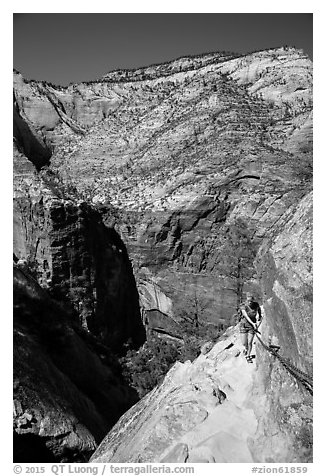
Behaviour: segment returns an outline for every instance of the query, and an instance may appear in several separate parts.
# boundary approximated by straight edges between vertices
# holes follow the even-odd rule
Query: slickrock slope
[[[241,352],[238,329],[228,331],[207,355],[200,356],[194,363],[176,364],[166,377],[162,385],[156,388],[126,413],[108,434],[91,458],[90,462],[124,462],[215,463],[284,462],[311,462],[311,420],[312,416],[311,399],[292,377],[287,375],[285,370],[275,363],[275,358],[270,358],[269,365],[275,365],[276,376],[273,376],[273,395],[282,388],[279,410],[271,398],[261,393],[261,383],[258,376],[257,363],[248,364]],[[287,423],[275,418],[283,411],[287,418]],[[262,363],[258,361],[258,368]]]
[[[139,289],[148,289],[141,297],[145,309],[158,309],[178,321],[182,316],[182,294],[192,308],[200,303],[202,321],[228,326],[241,289],[255,278],[253,260],[261,241],[288,208],[303,197],[309,188],[311,176],[312,126],[312,63],[302,52],[293,48],[278,48],[240,56],[215,53],[192,58],[183,58],[167,64],[134,70],[109,73],[101,80],[62,88],[43,83],[25,81],[19,74],[15,75],[15,103],[20,115],[38,140],[51,149],[50,169],[64,185],[66,197],[76,195],[102,205],[102,213],[105,223],[114,226],[126,245],[132,261]],[[168,310],[155,299],[158,294],[166,296],[172,303]],[[155,290],[152,300],[147,299],[154,284]]]
[[[253,364],[248,364],[242,354],[238,327],[228,330],[209,353],[198,358],[192,363],[176,364],[167,375],[163,383],[139,402],[124,415],[109,433],[91,458],[93,462],[261,462],[312,462],[312,396],[300,380],[292,376],[279,360],[265,349],[258,340],[255,344],[256,358]],[[263,342],[280,346],[279,355],[304,372],[312,375],[312,277],[311,264],[312,198],[310,194],[287,214],[279,228],[261,248],[257,262],[264,294],[264,321],[261,327]]]
[[[257,426],[257,421],[250,400],[250,393],[252,389],[255,364],[249,366],[241,353],[237,332],[229,332],[229,335],[221,339],[207,355],[200,356],[194,363],[176,364],[167,375],[162,385],[155,389],[125,414],[104,440],[91,458],[91,462],[171,462],[175,463],[192,462],[253,462],[247,439],[254,436]]]
[[[36,281],[18,266],[14,266],[14,273],[14,462],[87,461],[97,445],[123,412],[127,410],[137,399],[132,390],[123,382],[118,364],[107,348],[78,325],[72,314],[68,312],[65,306],[51,299],[47,292],[38,285]]]

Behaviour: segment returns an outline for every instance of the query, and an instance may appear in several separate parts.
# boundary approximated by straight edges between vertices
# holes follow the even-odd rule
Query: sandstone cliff
[[[69,313],[64,305],[51,299],[48,293],[30,276],[18,266],[14,266],[14,461],[19,462],[86,461],[104,436],[121,414],[129,408],[138,398],[133,391],[122,381],[118,363],[109,350],[77,323],[73,313]]]
[[[311,394],[299,379],[295,378],[282,363],[256,340],[254,347],[256,356],[253,364],[248,364],[242,354],[238,327],[228,330],[209,353],[198,358],[192,363],[176,364],[167,375],[163,383],[144,398],[126,413],[109,433],[91,458],[92,462],[169,462],[173,463],[218,462],[312,462],[312,401]],[[311,339],[312,331],[311,235],[312,225],[311,196],[307,195],[294,210],[289,211],[278,231],[262,246],[257,260],[264,294],[264,321],[261,327],[263,342],[281,346],[278,354],[302,371],[311,375],[312,353]]]
[[[120,366],[111,352],[122,353],[124,343],[136,347],[144,343],[145,333],[141,320],[136,286],[129,258],[125,246],[116,232],[104,225],[98,212],[84,202],[66,194],[62,181],[46,168],[49,158],[48,149],[35,128],[21,125],[23,120],[19,119],[19,129],[14,128],[14,259],[17,264],[14,270],[14,461],[19,462],[86,461],[104,436],[123,412],[137,401],[137,394],[123,381]]]
[[[312,124],[312,63],[302,52],[293,48],[277,48],[244,55],[213,54],[184,58],[161,65],[129,71],[115,71],[96,81],[71,85],[66,88],[22,78],[18,72],[14,76],[14,256],[55,299],[63,303],[73,323],[119,352],[125,344],[141,345],[145,337],[142,320],[149,331],[179,337],[179,326],[184,319],[204,328],[209,323],[214,324],[217,333],[231,326],[236,306],[248,286],[265,306],[264,339],[275,339],[290,360],[302,370],[311,373],[311,232]],[[307,461],[311,459],[310,397],[273,358],[257,350],[257,364],[247,368],[238,352],[237,336],[232,332],[209,353],[192,364],[177,365],[163,383],[125,416],[93,457],[109,460],[224,461]],[[137,429],[147,424],[138,413],[159,403],[164,407],[149,424],[149,434],[157,439],[157,453],[146,440],[124,440],[123,427]],[[88,427],[86,453],[101,436],[91,432],[100,412],[94,407],[83,426]],[[190,405],[178,396],[166,410],[172,390],[179,384],[188,388]],[[238,450],[229,454],[223,446],[224,436]],[[235,414],[245,423],[238,431],[231,423]],[[24,426],[34,418],[33,410],[25,415]],[[189,427],[179,421],[190,412]],[[201,384],[205,390],[197,400],[196,394]],[[216,431],[217,418],[222,420],[220,433]],[[78,393],[69,382],[70,395]],[[30,432],[37,434],[39,427],[32,425]],[[230,415],[231,428],[222,415]]]
[[[129,258],[124,244],[116,232],[104,226],[100,216],[95,210],[84,202],[64,198],[63,192],[51,176],[36,174],[33,168],[26,169],[28,163],[22,154],[16,151],[15,156],[14,243],[14,253],[17,259],[25,260],[28,266],[32,268],[40,284],[49,290],[53,296],[73,307],[78,312],[78,319],[82,326],[101,338],[107,344],[117,349],[129,339],[139,346],[144,340],[145,336],[141,321],[136,287]]]
[[[100,80],[61,88],[45,83],[24,80],[19,74],[15,76],[15,102],[17,110],[38,142],[51,151],[50,171],[62,181],[66,196],[75,195],[103,206],[101,212],[106,225],[113,226],[126,244],[133,266],[144,309],[158,309],[176,320],[181,320],[186,301],[192,309],[199,303],[201,320],[227,328],[240,294],[256,277],[253,261],[261,242],[288,208],[303,197],[309,189],[311,176],[312,131],[312,63],[302,52],[293,48],[277,48],[240,56],[215,54],[180,59],[170,63],[136,70],[109,73]],[[156,295],[167,296],[160,301],[163,305],[157,303]]]
[[[264,295],[264,306],[266,317],[262,332],[263,339],[281,346],[281,355],[302,371],[312,376],[313,372],[312,321],[313,312],[312,251],[312,193],[309,193],[303,200],[289,209],[278,228],[260,249],[257,259],[257,266]],[[254,452],[257,458],[262,458],[266,461],[310,461],[312,457],[312,403],[310,394],[301,387],[300,392],[296,382],[279,364],[273,365],[263,349],[258,345],[258,368],[256,380],[256,394],[260,394],[263,407],[260,417]]]

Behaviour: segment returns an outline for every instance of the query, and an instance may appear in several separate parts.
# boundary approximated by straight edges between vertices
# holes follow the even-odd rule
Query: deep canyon
[[[114,71],[97,80],[64,87],[24,78],[15,70],[14,74],[14,461],[170,462],[312,462],[312,393],[256,340],[256,360],[250,367],[242,356],[235,309],[249,289],[263,306],[262,341],[278,343],[281,356],[302,372],[312,376],[312,62],[302,51],[287,46],[242,55],[217,53],[181,58],[167,63],[131,70]],[[176,362],[160,384],[140,399],[121,371],[121,357],[130,349],[137,353],[151,339],[185,344],[185,324],[189,335],[197,335],[200,345],[211,339],[210,350],[203,351],[194,361]]]

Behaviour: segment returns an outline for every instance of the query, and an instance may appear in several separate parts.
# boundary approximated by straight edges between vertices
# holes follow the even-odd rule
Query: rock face
[[[15,437],[19,448],[23,433],[28,448],[36,446],[44,458],[65,459],[65,452],[84,459],[114,422],[104,408],[113,387],[104,387],[105,398],[91,376],[105,376],[113,363],[98,367],[98,354],[86,351],[81,333],[118,352],[126,344],[140,345],[145,339],[144,322],[148,334],[157,332],[180,339],[183,319],[203,327],[213,323],[220,332],[230,327],[236,307],[249,287],[266,309],[262,338],[280,345],[283,356],[302,371],[312,373],[311,319],[312,315],[311,222],[312,136],[312,63],[299,49],[277,48],[244,55],[213,54],[183,58],[162,65],[109,73],[101,80],[62,87],[23,79],[19,73],[14,74],[14,253],[19,265],[31,271],[43,290],[38,302],[58,300],[65,306],[63,321],[72,350],[58,343],[63,355],[40,347],[45,335],[34,332],[26,283],[17,323],[17,373],[23,382],[15,410]],[[93,461],[246,462],[311,462],[311,395],[278,361],[257,343],[257,360],[250,367],[239,353],[237,329],[230,330],[214,348],[191,364],[176,364],[163,383],[123,416],[96,451]],[[41,351],[48,370],[40,373],[48,393],[38,392],[28,374],[35,375],[36,362],[33,356]],[[107,406],[117,418],[131,403],[130,397],[122,398],[119,391]],[[81,383],[76,377],[83,362],[86,369]],[[23,342],[20,334],[29,335],[28,324],[32,327],[31,337]],[[44,305],[38,305],[38,317],[44,315]],[[123,382],[114,380],[113,386],[123,389]],[[66,374],[63,361],[69,361]],[[95,396],[86,393],[94,387]],[[85,356],[79,364],[77,356]]]
[[[265,298],[264,306],[266,317],[266,322],[262,329],[262,335],[265,341],[280,345],[282,355],[298,368],[312,376],[312,318],[313,312],[312,301],[313,295],[312,276],[312,193],[310,193],[296,206],[289,210],[279,227],[278,232],[274,231],[274,235],[264,243],[257,257],[257,265]],[[261,414],[253,453],[266,461],[310,461],[312,457],[312,404],[310,394],[297,387],[297,383],[284,372],[278,362],[271,362],[265,351],[258,347],[258,370],[256,380],[257,393],[262,395],[264,410]]]
[[[176,364],[167,375],[162,385],[155,389],[125,414],[104,440],[91,458],[91,462],[171,462],[175,463],[194,462],[253,462],[247,439],[253,436],[257,427],[257,420],[251,406],[249,397],[253,382],[254,366],[249,366],[242,355],[236,333],[232,332],[221,340],[207,355],[199,357],[194,363]]]
[[[155,389],[126,413],[109,433],[91,458],[91,462],[168,462],[172,463],[197,462],[312,462],[312,400],[311,395],[301,381],[292,376],[284,366],[256,340],[256,358],[253,364],[248,364],[242,354],[238,328],[230,328],[207,355],[202,355],[192,363],[176,364],[159,387]],[[264,322],[261,328],[263,342],[280,345],[279,354],[301,370],[311,375],[312,350],[311,341],[312,325],[311,314],[312,279],[311,268],[311,234],[312,220],[311,197],[309,193],[288,215],[270,240],[262,245],[257,260],[263,291],[266,298],[264,305]]]
[[[302,52],[293,48],[276,48],[243,56],[215,54],[184,58],[166,64],[130,71],[118,71],[109,73],[99,81],[71,85],[66,88],[25,80],[19,75],[15,75],[15,103],[20,116],[52,152],[50,170],[59,176],[67,194],[75,192],[82,198],[102,205],[102,215],[106,224],[113,226],[126,244],[133,266],[138,287],[148,297],[155,282],[155,295],[165,295],[172,302],[167,313],[166,307],[157,307],[156,298],[146,302],[145,310],[157,308],[175,320],[182,319],[185,307],[190,311],[199,306],[201,322],[212,322],[222,327],[227,328],[242,291],[249,285],[255,287],[256,274],[253,262],[261,242],[288,208],[306,194],[311,180],[312,120],[312,63]]]
[[[19,267],[15,266],[14,271],[14,458],[16,462],[86,461],[104,436],[122,413],[136,401],[135,395],[122,380],[118,364],[112,356],[110,351],[81,327],[63,305],[51,299],[47,292],[38,285],[36,281]]]
[[[120,353],[124,344],[139,346],[144,342],[145,332],[141,319],[138,294],[129,258],[125,246],[116,232],[104,225],[100,216],[91,206],[66,194],[62,181],[47,168],[51,148],[36,127],[27,124],[23,112],[17,110],[14,119],[14,259],[18,264],[14,271],[14,458],[15,462],[87,461],[98,444],[122,413],[137,401],[137,395],[122,379],[120,365],[111,352]]]
[[[16,194],[14,204],[14,253],[18,259],[25,260],[34,271],[40,284],[47,289],[58,299],[74,307],[84,328],[89,330],[113,348],[118,349],[130,338],[138,346],[144,341],[145,335],[141,320],[138,301],[138,295],[128,255],[124,244],[117,233],[112,229],[105,227],[99,214],[85,203],[59,198],[45,181],[31,171],[28,177],[29,195],[25,193],[27,179],[18,175],[15,182]],[[23,162],[23,156],[16,159]]]

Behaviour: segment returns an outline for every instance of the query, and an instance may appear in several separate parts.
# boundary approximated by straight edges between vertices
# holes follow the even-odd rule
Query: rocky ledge
[[[161,384],[126,413],[109,433],[90,460],[96,462],[249,462],[312,462],[312,401],[311,390],[301,378],[304,373],[312,379],[312,273],[311,265],[312,198],[310,194],[288,212],[272,235],[262,244],[257,257],[256,264],[264,297],[264,319],[259,337],[254,344],[256,357],[251,365],[242,356],[238,327],[230,328],[219,340],[210,352],[197,358],[193,363],[176,364]],[[270,344],[280,346],[277,357],[267,349]],[[300,370],[295,375],[290,369]]]
[[[241,463],[264,462],[308,462],[311,453],[305,433],[311,419],[311,399],[292,377],[287,375],[285,370],[279,366],[274,357],[267,356],[270,365],[277,368],[279,382],[291,389],[291,393],[282,409],[292,416],[292,424],[291,433],[285,433],[277,422],[273,422],[274,440],[263,452],[261,446],[268,442],[259,443],[262,432],[262,415],[267,413],[270,417],[269,411],[266,407],[266,395],[259,393],[259,387],[256,358],[252,364],[248,364],[242,352],[238,328],[230,328],[208,354],[202,355],[193,362],[179,363],[170,370],[162,384],[145,397],[124,415],[109,433],[91,458],[91,462],[141,463],[148,462],[187,463]],[[300,451],[295,454],[295,450],[299,445]]]

